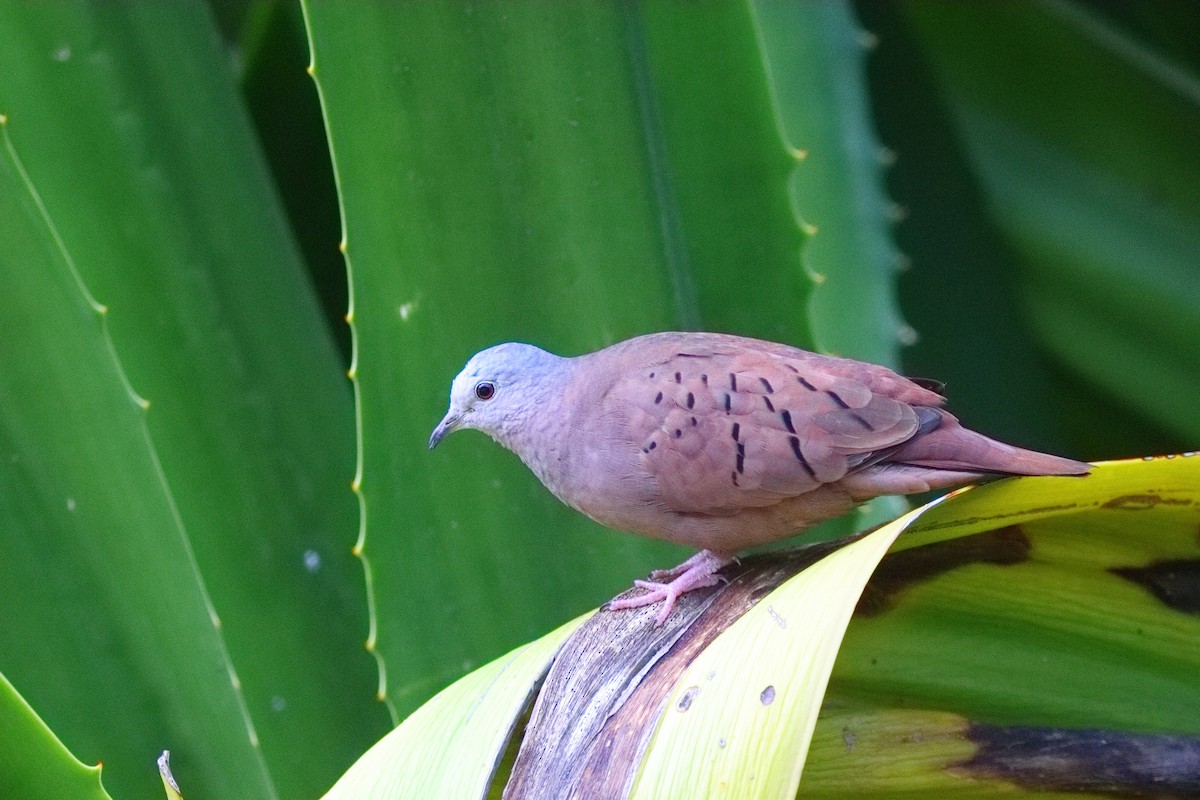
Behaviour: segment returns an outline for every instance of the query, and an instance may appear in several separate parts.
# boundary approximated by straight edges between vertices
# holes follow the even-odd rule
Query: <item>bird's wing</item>
[[[882,367],[779,347],[758,349],[718,344],[676,353],[627,371],[612,386],[606,404],[624,409],[631,445],[640,449],[640,465],[657,483],[664,504],[681,513],[733,514],[746,507],[767,506],[836,481],[857,468],[873,463],[932,423],[936,412],[926,411],[921,418],[908,400],[933,407],[941,403],[938,396]]]

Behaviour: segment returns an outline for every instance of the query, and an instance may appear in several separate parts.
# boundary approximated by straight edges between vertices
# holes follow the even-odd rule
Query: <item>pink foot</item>
[[[634,586],[648,590],[645,594],[614,600],[609,603],[609,609],[620,610],[641,607],[662,601],[663,606],[656,618],[656,625],[663,625],[679,596],[694,589],[715,585],[721,580],[715,573],[721,568],[735,560],[733,556],[710,550],[702,550],[675,568],[651,572],[651,581],[635,580]]]
[[[656,582],[675,579],[692,568],[701,565],[712,563],[714,559],[719,559],[710,571],[716,571],[726,564],[737,561],[736,557],[728,556],[708,550],[701,550],[680,564],[672,568],[652,571],[649,576],[650,580]]]

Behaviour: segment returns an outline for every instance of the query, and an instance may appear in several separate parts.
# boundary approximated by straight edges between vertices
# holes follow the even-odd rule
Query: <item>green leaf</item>
[[[137,785],[136,779],[124,774],[143,754],[148,765],[155,751],[153,741],[165,735],[178,737],[207,764],[222,764],[225,776],[206,776],[217,787],[227,779],[239,782],[244,796],[271,796],[265,766],[254,745],[254,730],[211,604],[198,575],[196,561],[145,423],[146,404],[130,387],[107,331],[108,310],[89,295],[8,135],[9,122],[2,126],[3,151],[0,155],[0,217],[5,218],[3,276],[9,295],[0,312],[3,328],[23,331],[23,337],[3,337],[0,402],[7,485],[0,508],[0,525],[5,531],[7,578],[0,587],[8,614],[2,630],[5,674],[18,683],[77,749],[113,760],[113,785]],[[87,699],[95,717],[120,721],[122,743],[105,737],[102,730],[67,711]],[[144,709],[147,683],[166,707],[163,718]],[[86,657],[88,669],[71,668]]]
[[[859,25],[848,3],[769,2],[752,3],[783,135],[789,145],[803,154],[792,179],[792,201],[809,228],[810,238],[804,246],[803,261],[819,281],[807,304],[815,341],[822,351],[898,367],[900,343],[912,336],[903,323],[895,299],[896,268],[899,258],[889,232],[893,210],[883,191],[881,168],[889,158],[871,126],[864,60],[872,39]]]
[[[802,156],[791,179],[791,196],[809,235],[803,250],[803,262],[817,282],[805,306],[816,346],[822,351],[899,368],[899,345],[911,342],[913,333],[902,320],[896,301],[896,274],[901,258],[892,240],[890,226],[896,211],[883,192],[881,168],[889,158],[870,125],[864,58],[872,39],[860,27],[848,3],[757,2],[752,5],[783,139]],[[843,518],[809,532],[812,539],[835,538],[896,518],[910,507],[904,499],[880,496]]]
[[[350,396],[227,69],[226,56],[202,4],[134,5],[61,3],[0,8],[0,109],[14,148],[5,154],[0,262],[6,294],[0,314],[6,341],[0,347],[0,528],[7,576],[0,587],[0,666],[75,753],[106,765],[106,782],[118,793],[141,797],[158,791],[152,760],[168,745],[193,796],[302,796],[323,790],[386,725],[386,713],[372,698],[374,665],[361,648],[366,629],[360,567],[350,554],[354,531],[352,410]]]
[[[367,797],[484,797],[514,728],[536,685],[564,639],[583,621],[578,619],[478,669],[441,691],[362,756],[325,796],[325,800],[356,800]]]
[[[989,5],[915,4],[907,13],[943,86],[991,210],[1020,259],[1022,291],[1044,345],[1091,386],[1141,416],[1191,442],[1200,434],[1192,408],[1194,365],[1200,361],[1200,283],[1196,279],[1196,254],[1200,249],[1200,195],[1194,177],[1200,170],[1200,154],[1193,135],[1200,121],[1200,77],[1149,41],[1125,30],[1088,6],[1070,2]],[[1191,10],[1182,5],[1175,13],[1192,21]]]
[[[66,797],[75,800],[107,800],[109,796],[102,786],[99,766],[89,767],[74,757],[29,706],[4,676],[0,674],[0,728],[3,732],[0,742],[0,796],[25,800],[61,800]]]
[[[796,194],[821,194],[839,163],[821,155],[800,168],[822,181],[795,189],[796,150],[785,141],[776,103],[795,108],[798,79],[774,61],[769,83],[754,10],[739,4],[670,5],[349,5],[315,1],[304,6],[341,197],[356,343],[353,371],[359,399],[363,552],[370,564],[379,651],[387,668],[387,696],[403,712],[465,668],[607,598],[648,568],[678,561],[683,552],[605,532],[556,503],[510,456],[463,435],[430,456],[423,447],[445,404],[450,378],[473,351],[515,338],[573,355],[648,330],[704,327],[812,345],[807,303],[812,285],[799,257],[806,237],[795,216]],[[876,299],[887,294],[878,267],[880,217],[867,222],[869,244],[851,240],[855,224],[842,217],[858,192],[857,183],[826,203],[806,197],[838,246],[819,258],[821,270],[848,252],[867,255]],[[859,107],[852,99],[841,108],[858,136],[847,159],[874,158]],[[798,124],[788,132],[810,145],[841,136],[841,124],[812,131]],[[787,63],[820,61],[820,46]],[[799,32],[816,40],[829,35],[823,28]],[[833,29],[849,30],[843,9]]]
[[[1187,599],[1188,578],[1200,554],[1190,522],[1196,516],[1197,456],[1100,465],[1090,477],[1047,489],[1041,497],[1004,482],[971,490],[954,509],[970,525],[948,524],[937,510],[923,517],[899,546],[912,549],[895,555],[890,575],[886,564],[866,602],[868,609],[850,628],[832,685],[839,695],[899,707],[944,710],[991,723],[1186,733],[1199,731],[1193,709],[1200,700],[1196,679],[1200,622]],[[930,545],[968,532],[992,531],[958,547]],[[936,657],[937,670],[927,668]]]

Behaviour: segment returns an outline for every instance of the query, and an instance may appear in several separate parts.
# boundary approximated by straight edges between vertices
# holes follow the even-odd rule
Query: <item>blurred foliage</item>
[[[922,337],[904,356],[908,370],[945,379],[953,406],[980,428],[1012,441],[1092,459],[1189,449],[1197,442],[1190,377],[1200,362],[1200,258],[1200,149],[1196,148],[1200,111],[1195,41],[1179,33],[1200,26],[1200,8],[1190,2],[1072,3],[1046,1],[975,7],[933,2],[860,4],[863,21],[880,39],[869,66],[879,135],[898,154],[888,187],[907,212],[896,237],[913,266],[899,282],[902,309]]]
[[[655,328],[700,327],[758,335],[883,361],[947,382],[952,409],[975,428],[1017,443],[1090,459],[1195,448],[1194,379],[1200,371],[1200,46],[1200,6],[1190,2],[840,3],[389,4],[231,0],[164,5],[57,2],[0,6],[0,114],[8,117],[0,203],[0,583],[0,670],[77,757],[103,762],[113,796],[148,796],[158,749],[169,746],[188,798],[315,796],[388,727],[374,694],[402,714],[469,669],[609,598],[634,576],[678,558],[679,550],[605,531],[556,504],[507,453],[468,435],[430,456],[422,443],[443,409],[448,381],[474,349],[515,337],[574,353]],[[310,35],[320,99],[308,75]]]

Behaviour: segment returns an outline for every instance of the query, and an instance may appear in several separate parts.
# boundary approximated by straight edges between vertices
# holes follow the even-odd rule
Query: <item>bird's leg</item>
[[[678,577],[696,565],[706,563],[715,556],[710,550],[701,550],[673,568],[657,570],[653,570],[649,575],[649,580],[655,582],[668,581]],[[726,564],[736,560],[734,557],[727,557],[714,569],[719,569]]]
[[[609,609],[618,610],[640,607],[662,601],[663,606],[656,618],[656,625],[662,625],[669,615],[678,597],[691,590],[711,586],[719,582],[720,578],[715,573],[724,566],[735,560],[733,555],[705,549],[694,555],[675,568],[653,572],[649,581],[636,580],[634,586],[648,591],[643,595],[610,601]]]

